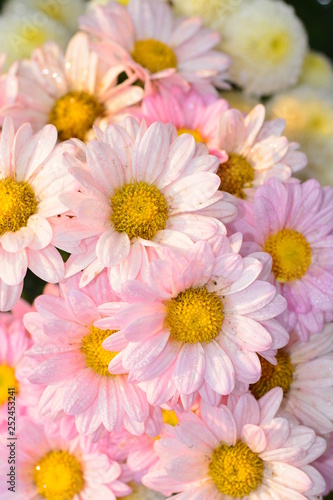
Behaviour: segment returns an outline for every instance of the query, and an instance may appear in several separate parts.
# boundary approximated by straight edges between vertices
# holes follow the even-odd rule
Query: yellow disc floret
[[[255,453],[242,441],[238,441],[235,446],[230,446],[222,444],[214,450],[211,461],[209,465],[209,474],[220,493],[235,498],[242,498],[247,497],[250,493],[255,491],[262,482],[264,470],[264,465],[262,459]]]
[[[217,174],[220,178],[221,182],[219,189],[227,192],[241,199],[245,198],[243,188],[250,188],[254,179],[254,171],[247,159],[235,153],[229,155],[229,158],[227,162],[220,164]]]
[[[195,140],[196,143],[205,142],[205,141],[201,134],[198,130],[189,129],[185,128],[181,128],[177,130],[177,135],[179,136],[186,133],[192,135]]]
[[[140,237],[147,240],[151,240],[155,236],[157,232],[165,228],[168,217],[168,207],[164,196],[155,185],[150,185],[146,182],[135,182],[130,184],[125,185],[121,188],[116,189],[115,193],[111,198],[111,203],[112,211],[111,220],[115,229],[119,232],[126,232],[129,238]]]
[[[168,410],[162,409],[162,415],[163,423],[168,424],[174,427],[175,426],[179,423],[178,417],[177,416],[174,410]]]
[[[34,468],[33,477],[34,482],[39,494],[43,497],[49,500],[71,500],[80,493],[84,486],[84,480],[82,468],[76,457],[66,451],[60,450],[53,450],[42,457]]]
[[[0,406],[7,402],[9,394],[8,389],[15,389],[15,393],[18,394],[18,383],[15,376],[15,369],[5,363],[0,366]]]
[[[289,282],[303,277],[307,271],[311,263],[311,248],[305,237],[300,233],[292,229],[283,229],[272,235],[266,240],[264,247],[264,251],[270,254],[273,260],[273,265],[272,270],[277,280],[282,283]]]
[[[285,395],[289,390],[293,379],[294,367],[287,352],[283,351],[279,351],[276,356],[277,365],[272,364],[262,357],[260,357],[261,367],[261,376],[258,382],[250,385],[250,389],[253,395],[258,399],[263,396],[272,389],[276,387],[281,387]]]
[[[97,374],[108,377],[112,376],[108,369],[109,362],[119,353],[106,350],[101,346],[104,340],[116,331],[110,330],[102,330],[93,326],[89,328],[91,333],[85,336],[82,340],[82,345],[81,350],[85,355],[86,362],[87,366],[93,369]]]
[[[165,69],[173,68],[177,68],[177,59],[173,50],[167,45],[159,40],[151,39],[142,40],[136,41],[134,47],[132,54],[133,59],[139,64],[150,71],[152,73],[156,73]]]
[[[211,342],[220,332],[224,317],[223,311],[224,311],[222,302],[219,296],[213,292],[209,292],[205,287],[200,288],[190,288],[183,292],[181,292],[175,297],[166,302],[166,313],[165,326],[170,329],[171,337],[175,340],[181,342],[186,342],[192,344],[199,342]]]
[[[5,178],[0,180],[0,236],[7,232],[17,232],[21,227],[26,227],[29,217],[36,213],[38,204],[33,189],[27,182],[23,181],[18,182],[11,178]]]
[[[84,141],[87,133],[91,128],[98,117],[102,117],[105,113],[105,106],[97,100],[93,95],[83,91],[71,91],[57,100],[54,105],[50,113],[49,122],[57,128],[59,140],[64,141],[73,138],[77,138]]]

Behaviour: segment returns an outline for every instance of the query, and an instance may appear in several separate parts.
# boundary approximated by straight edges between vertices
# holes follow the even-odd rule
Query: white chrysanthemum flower
[[[5,67],[8,68],[11,63],[17,60],[30,57],[31,52],[37,47],[49,40],[53,40],[63,48],[67,45],[71,35],[69,30],[63,26],[47,16],[42,12],[34,12],[25,12],[24,16],[10,13],[0,16],[0,42],[1,52],[6,53],[6,58]]]
[[[256,105],[260,103],[260,100],[256,97],[248,95],[241,91],[235,90],[229,91],[220,91],[219,93],[220,97],[228,101],[229,105],[233,108],[237,109],[244,113],[248,114]]]
[[[88,9],[98,5],[106,5],[108,4],[110,0],[90,0],[88,3]],[[122,5],[128,5],[130,0],[114,0],[116,1]],[[156,0],[158,1],[168,3],[168,0]]]
[[[11,0],[4,5],[4,13],[10,13],[22,16],[23,15],[41,12],[48,17],[70,29],[74,33],[78,28],[77,18],[85,12],[85,4],[84,0],[24,0]]]
[[[331,93],[324,89],[317,89],[306,86],[301,86],[280,94],[271,99],[267,104],[268,115],[272,118],[285,118],[287,125],[285,131],[286,136],[291,140],[300,143],[302,149],[307,155],[309,162],[304,174],[308,177],[314,177],[320,181],[322,185],[333,184],[333,97]]]
[[[303,64],[302,73],[301,73],[299,81],[300,84],[306,84],[318,88],[322,88],[333,89],[333,67],[332,63],[328,57],[324,54],[319,52],[311,51],[306,55]]]
[[[228,21],[221,26],[222,41],[220,46],[223,51],[232,57],[233,63],[230,71],[232,80],[243,88],[248,93],[256,95],[266,95],[276,92],[296,83],[301,71],[303,60],[307,50],[307,35],[301,22],[296,16],[293,8],[279,0],[252,0],[247,2],[228,16]]]
[[[230,14],[236,9],[238,9],[244,0],[173,0],[174,7],[177,14],[188,16],[198,15],[203,18],[203,19],[208,26],[213,27],[219,22],[220,23],[224,21],[226,15]]]

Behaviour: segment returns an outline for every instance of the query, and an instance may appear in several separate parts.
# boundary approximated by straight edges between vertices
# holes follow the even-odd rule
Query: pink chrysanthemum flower
[[[216,258],[208,242],[198,242],[186,253],[186,258],[174,253],[156,260],[145,269],[145,282],[133,280],[123,287],[121,294],[125,302],[117,312],[113,303],[102,305],[100,310],[111,317],[97,321],[95,325],[102,328],[116,328],[117,332],[104,341],[103,346],[113,351],[115,344],[124,347],[109,365],[111,371],[122,366],[130,373],[131,381],[144,382],[148,400],[152,405],[161,405],[179,396],[187,409],[192,406],[198,393],[205,399],[218,404],[222,395],[227,395],[234,389],[235,381],[254,382],[259,379],[261,369],[257,351],[272,361],[277,348],[286,345],[289,335],[274,318],[285,309],[285,300],[277,294],[274,286],[258,279],[263,267],[260,261],[254,258],[242,258],[231,250],[227,237],[220,240]],[[124,340],[129,343],[125,348]]]
[[[221,115],[230,107],[225,99],[219,99],[213,95],[202,95],[193,90],[186,92],[182,91],[179,87],[173,87],[168,93],[156,94],[144,98],[139,109],[129,109],[129,113],[144,119],[148,126],[157,121],[165,123],[171,123],[176,127],[178,136],[184,133],[190,133],[198,144],[201,142],[206,144],[210,153],[218,157],[220,162],[226,162],[228,157],[223,149],[221,149],[219,139],[219,124]]]
[[[261,359],[262,370],[261,377],[258,382],[250,387],[252,393],[257,399],[273,388],[279,386],[283,389],[284,395],[281,409],[297,417],[300,422],[312,428],[319,434],[326,434],[333,431],[333,375],[332,371],[333,363],[333,323],[326,325],[320,335],[312,335],[307,343],[296,341],[291,342],[288,346],[279,351],[276,357],[277,361],[277,366],[270,365],[265,359]]]
[[[332,436],[327,438],[328,443],[328,447],[325,453],[317,459],[314,463],[314,465],[322,475],[324,477],[326,484],[326,489],[322,494],[327,495],[333,490],[333,441]]]
[[[55,43],[49,42],[34,51],[31,60],[24,60],[18,63],[17,74],[19,89],[16,103],[8,110],[18,126],[29,121],[36,132],[49,123],[54,124],[58,131],[59,140],[63,141],[72,138],[77,138],[83,141],[95,136],[92,130],[93,124],[104,128],[120,110],[140,101],[143,94],[142,88],[129,85],[133,80],[129,72],[127,82],[117,85],[118,75],[124,71],[124,67],[118,63],[107,69],[95,52],[90,49],[88,37],[85,33],[78,33],[70,40],[65,56]]]
[[[274,389],[257,402],[253,396],[246,394],[241,397],[235,407],[223,405],[217,408],[202,405],[200,418],[193,415],[192,422],[181,423],[175,428],[174,437],[158,440],[155,444],[155,449],[160,458],[162,469],[148,473],[143,479],[144,485],[162,492],[166,491],[181,492],[173,498],[181,500],[207,499],[226,500],[240,499],[249,500],[260,500],[272,498],[276,500],[302,500],[320,495],[326,486],[322,476],[309,464],[324,452],[326,445],[325,439],[316,436],[312,429],[302,426],[291,426],[288,420],[283,418],[275,418],[282,398],[282,389]]]
[[[99,498],[114,500],[119,497],[123,497],[131,492],[131,488],[123,482],[122,473],[123,466],[115,460],[109,457],[99,445],[79,436],[71,440],[64,439],[59,435],[48,436],[40,423],[27,418],[22,418],[19,423],[19,451],[17,455],[16,482],[15,494],[18,498],[28,500],[75,500],[85,500]],[[0,473],[1,479],[0,494],[6,491],[8,495],[0,498],[9,498],[7,481],[8,465],[7,461],[8,449],[4,445],[1,449],[1,466]]]
[[[175,19],[169,5],[153,0],[131,0],[126,8],[115,2],[111,2],[105,7],[98,6],[80,19],[80,28],[92,34],[97,41],[94,46],[100,55],[110,64],[121,64],[135,72],[138,79],[145,83],[145,88],[148,93],[152,91],[152,83],[156,86],[162,85],[167,86],[178,85],[188,90],[190,84],[195,87],[203,93],[216,93],[213,82],[221,87],[225,86],[226,72],[230,64],[229,57],[219,51],[211,50],[219,43],[220,35],[202,27],[202,20],[198,17]]]
[[[7,107],[12,105],[15,101],[17,97],[18,89],[18,83],[17,78],[15,74],[15,69],[11,70],[7,73],[3,73],[3,68],[5,61],[6,57],[5,53],[0,56],[0,113],[5,116]]]
[[[108,365],[118,352],[108,352],[101,346],[104,340],[114,332],[101,330],[93,325],[101,316],[97,309],[98,305],[116,299],[108,284],[106,273],[102,273],[81,292],[78,288],[79,275],[60,284],[61,297],[43,295],[37,298],[35,302],[37,313],[26,314],[24,320],[27,329],[33,336],[35,343],[27,354],[41,361],[30,377],[31,382],[47,386],[41,398],[39,406],[42,414],[58,418],[61,414],[74,415],[78,431],[82,434],[91,434],[104,427],[110,432],[124,425],[131,432],[138,434],[144,432],[144,423],[149,415],[149,406],[144,393],[139,387],[128,382],[127,375],[120,374],[114,375],[108,371]]]
[[[262,184],[270,177],[276,177],[282,180],[287,180],[295,173],[307,165],[307,159],[304,153],[297,151],[299,145],[295,143],[289,143],[288,139],[281,135],[285,127],[285,121],[281,119],[265,122],[265,107],[261,103],[245,116],[238,109],[230,109],[221,116],[219,131],[218,147],[226,151],[229,156],[225,161],[220,163],[218,174],[221,179],[221,189],[241,198],[253,198],[256,188]]]
[[[333,307],[333,189],[329,187],[321,188],[317,181],[311,180],[302,183],[283,183],[276,179],[271,179],[258,189],[254,198],[254,204],[243,202],[239,218],[233,225],[233,229],[242,232],[246,242],[243,247],[243,254],[264,250],[271,255],[273,262],[271,279],[280,294],[287,298],[288,308],[281,319],[285,322],[289,331],[294,330],[302,341],[308,340],[310,335],[322,331],[326,317]]]
[[[57,132],[54,126],[48,124],[38,133],[33,135],[30,124],[25,124],[15,133],[12,120],[6,117],[0,141],[0,156],[1,160],[0,177],[0,198],[1,202],[0,217],[0,310],[10,310],[21,296],[24,278],[28,268],[39,277],[50,283],[56,283],[64,276],[64,265],[61,256],[52,244],[53,232],[49,219],[66,211],[66,207],[58,200],[58,194],[70,186],[75,187],[74,181],[61,164],[61,156],[65,151],[73,153],[75,148],[68,143],[55,147],[57,140]]]
[[[81,280],[81,287],[104,268],[108,268],[113,289],[119,289],[120,283],[137,277],[146,259],[149,248],[165,245],[185,250],[196,241],[210,238],[219,233],[224,234],[226,229],[220,221],[227,222],[234,218],[237,212],[232,196],[217,190],[220,182],[216,172],[218,165],[217,157],[207,154],[206,145],[196,143],[190,135],[184,134],[177,138],[175,127],[157,122],[147,128],[143,121],[140,127],[135,118],[129,117],[121,125],[109,125],[104,133],[97,131],[99,140],[89,142],[86,148],[87,166],[71,155],[66,156],[70,171],[80,184],[80,192],[74,191],[62,194],[61,199],[77,217],[77,221],[72,222],[74,229],[68,226],[68,239],[74,238],[76,233],[86,233],[78,254],[74,254],[67,262],[67,277],[86,267]]]

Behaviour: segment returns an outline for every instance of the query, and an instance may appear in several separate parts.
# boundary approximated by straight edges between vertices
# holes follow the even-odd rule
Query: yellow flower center
[[[79,462],[74,455],[62,450],[55,450],[48,453],[41,459],[35,467],[33,474],[33,479],[38,491],[39,495],[49,500],[71,500],[80,493],[84,486],[84,481],[82,468]]]
[[[255,34],[253,39],[249,43],[249,47],[256,58],[261,61],[265,61],[268,63],[279,64],[290,52],[291,44],[292,44],[289,33],[287,31],[278,29],[279,30],[267,30],[265,34],[265,43],[262,43],[262,32],[260,38]]]
[[[106,111],[104,105],[97,100],[93,95],[83,91],[71,91],[57,100],[54,105],[50,113],[49,122],[57,128],[59,140],[64,141],[73,138],[77,138],[84,141],[87,133],[91,128],[98,117],[102,117]]]
[[[88,367],[92,368],[94,372],[102,376],[106,376],[110,377],[113,375],[108,371],[108,366],[111,361],[118,353],[104,349],[102,346],[104,340],[116,331],[110,330],[102,330],[93,326],[89,328],[91,333],[85,336],[82,340],[82,345],[81,350],[85,355],[86,363]]]
[[[173,50],[161,41],[153,39],[147,39],[143,40],[135,41],[134,49],[132,53],[132,58],[139,64],[150,71],[152,73],[156,73],[165,69],[173,68],[177,68],[177,59]]]
[[[261,376],[258,382],[250,385],[250,389],[253,395],[258,399],[266,394],[267,392],[276,387],[282,387],[284,395],[289,391],[293,378],[293,374],[295,370],[287,353],[283,351],[278,351],[277,356],[276,354],[277,365],[273,365],[262,357],[260,357],[261,367]]]
[[[183,292],[181,292],[175,297],[166,302],[166,313],[165,326],[170,329],[171,337],[175,340],[181,342],[187,342],[191,344],[199,342],[211,342],[220,332],[224,317],[224,311],[222,302],[219,296],[203,287],[204,288],[190,288]]]
[[[291,229],[283,229],[272,235],[266,240],[264,247],[264,251],[270,254],[273,260],[273,265],[272,270],[277,280],[282,283],[289,282],[303,277],[307,271],[311,263],[311,248],[305,237],[300,233]]]
[[[27,182],[23,181],[18,182],[11,178],[5,178],[0,180],[0,237],[8,231],[15,232],[21,228],[26,226],[30,216],[36,213],[38,204],[33,189]]]
[[[125,6],[128,5],[129,1],[130,0],[117,0],[118,4],[119,2],[120,4]]]
[[[174,427],[175,426],[179,423],[179,422],[178,418],[174,410],[168,410],[162,409],[162,413],[163,423],[168,424]]]
[[[15,369],[5,363],[0,366],[0,406],[7,402],[9,394],[7,389],[15,389],[16,395],[18,392],[18,383],[15,376]]]
[[[219,189],[227,192],[242,199],[246,197],[242,188],[251,188],[254,177],[254,171],[247,159],[235,153],[230,154],[227,162],[220,164],[217,174],[220,178],[221,182]]]
[[[112,214],[111,219],[115,229],[119,232],[126,232],[129,238],[140,237],[147,240],[153,239],[157,232],[165,228],[168,217],[168,207],[164,196],[155,185],[150,185],[146,182],[134,182],[117,189],[111,199]]]
[[[192,135],[194,138],[196,143],[205,142],[205,141],[201,134],[198,130],[189,129],[185,128],[181,128],[177,130],[177,135],[179,136],[186,133]]]
[[[242,441],[238,441],[235,446],[230,446],[222,444],[214,450],[211,461],[209,465],[209,474],[220,493],[224,495],[228,495],[234,498],[242,498],[246,497],[260,486],[263,478],[264,466],[262,459],[255,453]]]

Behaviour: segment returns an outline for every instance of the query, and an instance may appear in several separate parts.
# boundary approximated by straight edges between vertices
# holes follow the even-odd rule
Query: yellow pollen
[[[165,326],[170,329],[171,337],[175,340],[181,342],[186,342],[192,344],[199,342],[211,342],[220,332],[224,317],[223,305],[219,296],[203,287],[204,288],[190,288],[183,292],[181,292],[175,297],[166,302],[166,313]]]
[[[196,143],[206,142],[199,131],[197,130],[189,129],[185,128],[181,128],[177,130],[177,135],[179,136],[186,133],[192,135],[195,140]]]
[[[49,116],[49,122],[57,128],[59,140],[64,141],[73,138],[77,138],[85,142],[87,132],[91,129],[95,121],[98,117],[102,117],[105,113],[105,106],[97,100],[93,95],[83,91],[71,91],[57,100],[52,109]]]
[[[276,234],[269,236],[264,245],[264,251],[270,254],[273,260],[273,265],[272,270],[276,279],[281,283],[290,282],[297,279],[301,279],[307,271],[311,263],[311,248],[305,237],[300,233],[291,229],[284,229],[277,232]]]
[[[120,4],[125,6],[128,5],[129,1],[130,0],[117,0],[118,4],[119,2]]]
[[[179,422],[178,418],[174,410],[168,410],[162,409],[162,413],[163,423],[168,424],[174,427],[175,426],[179,423]]]
[[[115,193],[111,198],[111,203],[112,211],[111,220],[117,232],[125,232],[130,239],[138,237],[148,240],[153,239],[157,232],[165,228],[168,217],[168,206],[163,194],[154,185],[150,185],[146,182],[135,182],[125,185],[121,188],[116,189]]]
[[[250,493],[255,491],[262,482],[264,470],[264,465],[262,459],[255,453],[242,441],[238,441],[235,446],[230,446],[222,444],[214,450],[211,461],[209,465],[209,474],[220,493],[224,495],[228,495],[234,498],[242,498],[247,497]]]
[[[230,154],[227,162],[220,164],[217,173],[221,181],[219,190],[225,191],[239,198],[244,199],[245,195],[242,188],[250,188],[254,179],[254,171],[247,159],[235,153]]]
[[[54,450],[46,454],[36,465],[33,472],[33,479],[38,491],[39,495],[49,500],[71,500],[80,493],[84,486],[84,479],[81,465],[74,455],[62,450]]]
[[[293,380],[294,367],[291,362],[289,355],[281,350],[276,354],[277,365],[273,365],[262,357],[260,357],[261,367],[261,376],[258,382],[250,385],[250,390],[254,396],[258,399],[266,394],[267,392],[276,387],[280,387],[283,389],[283,393],[286,394],[289,390]]]
[[[0,180],[0,237],[7,232],[16,232],[21,228],[26,226],[28,221],[29,217],[36,213],[38,204],[33,189],[27,182],[23,181],[18,182],[11,178],[5,178]]]
[[[13,367],[9,366],[5,363],[0,366],[0,406],[1,406],[8,401],[8,389],[15,389],[15,393],[18,394],[18,383],[15,376],[15,370]]]
[[[110,330],[102,330],[93,326],[89,328],[91,333],[85,336],[82,340],[82,345],[81,350],[85,355],[86,362],[87,366],[93,369],[98,375],[111,377],[113,375],[108,371],[108,366],[111,361],[118,353],[106,350],[101,346],[104,340],[116,331]]]
[[[132,58],[139,64],[150,71],[152,73],[156,73],[163,70],[171,68],[177,68],[177,59],[175,54],[172,49],[162,42],[154,39],[147,39],[143,40],[135,41],[134,49],[132,53]]]

